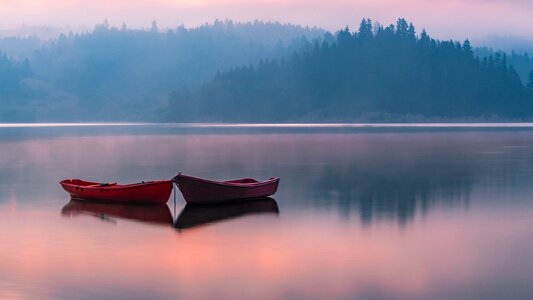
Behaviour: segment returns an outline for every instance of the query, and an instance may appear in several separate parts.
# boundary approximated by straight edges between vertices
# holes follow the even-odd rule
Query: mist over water
[[[321,298],[358,299],[530,299],[533,292],[528,282],[533,276],[529,255],[533,252],[533,173],[533,131],[527,128],[424,128],[313,127],[299,128],[261,127],[206,128],[155,124],[134,126],[0,128],[0,235],[4,243],[0,250],[0,298],[76,299],[217,298],[227,299],[260,297],[275,299]],[[281,177],[280,187],[273,200],[249,206],[230,207],[200,212],[186,207],[178,191],[176,209],[171,196],[168,206],[142,209],[71,202],[57,181],[67,178],[79,178],[101,182],[127,183],[170,178],[178,172],[213,179],[258,178]]]
[[[126,1],[0,0],[0,299],[80,300],[105,299],[243,299],[472,300],[533,300],[533,41],[529,27],[533,6],[525,0],[302,1],[190,0]],[[210,205],[186,204],[178,186],[190,197],[178,174],[244,183],[280,178],[278,191],[270,197]],[[166,204],[132,204],[132,192],[119,184],[136,184],[178,178]],[[72,199],[59,183],[81,181],[90,181],[103,198],[111,185],[129,193],[121,204]],[[163,181],[164,194],[143,190],[134,196],[167,199],[171,181]],[[218,198],[215,188],[195,191]]]

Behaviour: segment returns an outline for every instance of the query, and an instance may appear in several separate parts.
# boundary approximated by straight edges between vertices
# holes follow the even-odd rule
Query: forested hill
[[[325,40],[281,60],[266,60],[255,66],[243,66],[218,75],[194,92],[183,89],[175,91],[169,98],[170,111],[169,119],[179,121],[269,122],[276,121],[354,121],[359,120],[380,121],[442,119],[455,120],[472,118],[485,119],[531,120],[533,115],[533,100],[532,91],[526,88],[504,54],[497,53],[481,59],[474,55],[470,42],[440,41],[432,38],[424,31],[417,35],[414,26],[403,19],[399,19],[396,25],[374,27],[370,20],[363,19],[357,32],[351,32],[348,28],[341,30],[333,41]]]
[[[257,64],[261,58],[272,58],[285,56],[299,49],[313,39],[324,35],[324,30],[274,22],[262,22],[238,23],[230,21],[216,21],[194,28],[180,27],[162,30],[154,22],[149,30],[128,29],[126,25],[118,28],[110,26],[107,22],[97,25],[92,32],[62,35],[53,41],[45,42],[17,38],[3,39],[0,45],[0,53],[9,53],[10,57],[0,56],[0,93],[0,122],[58,121],[156,121],[166,114],[168,93],[181,86],[195,87],[212,78],[217,71],[226,71],[237,65]],[[36,48],[25,62],[23,55],[28,53],[29,48]],[[6,85],[10,90],[7,94]]]
[[[528,77],[533,61],[527,54],[506,54],[481,48],[473,49],[469,42],[439,41],[428,36],[424,31],[417,33],[414,27],[403,19],[388,27],[374,26],[366,18],[355,33],[345,28],[334,35],[320,29],[268,22],[235,23],[231,21],[219,21],[194,28],[180,27],[162,31],[154,21],[151,29],[144,30],[112,27],[106,21],[91,32],[62,35],[56,40],[47,41],[31,38],[0,38],[0,122],[65,121],[232,121],[261,122],[288,121],[367,121],[484,120],[533,120],[532,91],[524,86],[512,65],[517,67],[524,83],[533,88],[533,73]]]
[[[11,60],[4,54],[0,54],[0,95],[5,95],[7,96],[19,92],[19,81],[23,78],[29,76],[29,64],[27,60],[20,62]]]

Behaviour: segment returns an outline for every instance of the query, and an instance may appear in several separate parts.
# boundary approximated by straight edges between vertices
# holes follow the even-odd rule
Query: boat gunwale
[[[79,179],[67,179],[60,181],[60,185],[64,185],[72,187],[79,188],[95,190],[107,189],[111,190],[111,189],[115,190],[142,187],[149,185],[154,185],[166,183],[170,182],[172,184],[173,180],[160,180],[141,183],[123,184],[119,184],[99,186],[85,186],[77,184],[71,183],[68,181],[78,180],[82,182],[95,184],[100,184],[102,183],[86,181]]]
[[[256,187],[272,184],[280,180],[277,176],[263,181],[259,181],[252,183],[239,183],[227,181],[218,181],[201,178],[191,176],[187,175],[179,174],[174,177],[172,181],[176,183],[179,186],[178,178],[183,178],[195,181],[199,181],[203,183],[211,184],[220,186],[229,187],[245,188]],[[234,180],[239,180],[238,178]]]

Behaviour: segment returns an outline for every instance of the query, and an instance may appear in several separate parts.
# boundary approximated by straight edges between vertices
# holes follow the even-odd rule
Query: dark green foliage
[[[179,28],[163,33],[158,33],[158,27],[154,20],[150,31],[134,30],[122,30],[110,27],[105,23],[97,27],[93,33],[60,37],[56,42],[38,52],[34,59],[34,67],[37,75],[50,81],[55,85],[72,94],[86,100],[105,102],[144,102],[159,93],[166,93],[177,86],[188,85],[195,86],[212,77],[215,72],[227,70],[235,65],[256,63],[261,57],[275,57],[285,54],[285,46],[268,45],[262,42],[260,36],[248,38],[246,33],[240,33],[246,28],[255,25],[216,21],[213,25],[207,25],[192,29]],[[268,24],[257,22],[256,27],[270,26],[275,27],[284,25]],[[293,45],[292,52],[301,45]],[[306,33],[305,29],[301,28],[300,34]],[[290,32],[292,27],[286,26]]]
[[[533,69],[529,74],[529,76],[527,84],[527,88],[532,89],[533,89]]]
[[[20,80],[28,76],[30,72],[29,65],[28,61],[19,62],[11,60],[4,54],[0,53],[0,95],[7,97],[20,92]]]
[[[27,115],[31,121],[44,120],[32,116],[34,111],[41,109],[35,101],[50,103],[42,109],[47,121],[51,119],[72,121],[125,120],[159,120],[166,109],[168,93],[180,86],[195,87],[212,78],[217,71],[226,71],[236,65],[255,64],[262,58],[277,58],[295,51],[310,43],[304,36],[312,38],[324,35],[323,30],[292,25],[268,22],[235,23],[231,21],[219,21],[189,29],[182,26],[162,33],[154,20],[149,30],[129,30],[125,24],[120,28],[110,27],[107,22],[96,26],[94,31],[88,33],[61,35],[58,39],[45,43],[29,57],[34,79],[27,82],[24,95],[13,101],[11,107],[19,112],[21,116]],[[4,68],[4,74],[9,73],[9,79],[4,79],[4,89],[17,87],[19,78],[17,74]],[[7,106],[1,100],[7,95],[0,90],[0,121],[11,121],[10,114],[5,113]],[[15,54],[17,40],[11,40],[0,39],[0,47],[7,45]],[[43,111],[52,104],[67,108],[53,115]],[[23,40],[18,40],[21,46],[29,44]],[[67,98],[69,104],[61,103]],[[1,65],[5,58],[0,58]]]
[[[414,26],[403,19],[399,19],[396,26],[373,28],[370,20],[363,19],[359,27],[359,32],[351,33],[348,27],[338,32],[335,42],[318,44],[296,53],[282,61],[274,60],[263,61],[254,67],[241,67],[225,73],[221,73],[194,93],[177,92],[170,96],[171,119],[183,121],[236,121],[240,122],[285,121],[348,121],[374,117],[379,120],[390,120],[392,116],[418,116],[423,118],[465,119],[470,117],[481,118],[527,119],[533,116],[531,92],[526,89],[505,54],[497,53],[480,60],[474,54],[470,42],[440,41],[433,39],[424,31],[417,38]]]
[[[49,43],[36,39],[0,38],[0,46],[8,55],[0,55],[0,121],[54,121],[149,120],[210,121],[319,121],[394,120],[414,117],[453,119],[499,116],[505,119],[529,119],[532,112],[531,105],[533,60],[526,54],[506,54],[482,48],[473,49],[470,42],[440,41],[430,38],[424,30],[417,36],[413,25],[404,19],[388,27],[373,26],[371,19],[362,19],[356,33],[347,27],[334,35],[320,30],[276,23],[239,23],[217,21],[192,29],[180,27],[162,33],[154,21],[150,30],[129,30],[124,23],[121,29],[110,27],[106,21],[90,33],[63,35]]]
[[[510,51],[510,53],[507,57],[507,63],[515,68],[520,77],[525,84],[527,84],[529,78],[529,74],[533,67],[533,58],[529,56],[527,52],[520,54],[514,51]],[[490,56],[494,56],[498,53],[503,56],[504,52],[500,51],[494,51],[490,48],[484,47],[479,48],[473,49],[475,55],[479,57],[483,60],[483,58],[489,58]]]

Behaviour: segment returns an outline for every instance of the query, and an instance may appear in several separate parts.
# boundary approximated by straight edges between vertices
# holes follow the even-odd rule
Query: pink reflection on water
[[[528,200],[531,193],[531,132],[505,133],[423,133],[297,134],[204,134],[88,136],[18,139],[3,142],[0,151],[1,184],[0,201],[0,298],[125,298],[129,297],[148,298],[258,298],[352,298],[453,299],[469,295],[476,299],[513,298],[509,291],[526,296],[532,295],[527,280],[533,277],[529,254],[533,252],[531,210]],[[131,181],[170,177],[178,170],[216,179],[239,177],[243,174],[261,178],[280,174],[284,182],[276,198],[281,206],[280,215],[246,216],[178,232],[170,226],[154,226],[119,218],[113,224],[91,216],[61,217],[60,212],[69,199],[56,182],[63,178],[79,177],[104,181]],[[378,210],[380,205],[391,205],[390,209],[381,210],[383,218],[367,227],[360,227],[360,215]],[[413,222],[403,227],[387,220],[398,218],[399,206],[406,203],[414,205],[407,213]],[[450,203],[464,198],[471,210],[450,209]],[[431,214],[420,213],[420,205]]]
[[[19,287],[10,291],[26,298],[67,295],[78,288],[84,291],[120,296],[122,289],[153,291],[164,297],[204,298],[255,298],[258,294],[265,298],[349,298],[372,295],[393,295],[400,298],[422,299],[494,280],[492,274],[511,259],[518,244],[526,251],[533,250],[531,239],[533,228],[531,220],[501,222],[501,218],[490,214],[473,215],[468,219],[443,213],[428,220],[417,219],[415,226],[403,230],[383,224],[366,231],[328,216],[297,214],[289,218],[265,216],[232,220],[212,226],[201,227],[178,233],[172,227],[164,228],[122,220],[113,225],[91,218],[59,218],[54,213],[35,210],[15,211],[2,207],[0,212],[4,217],[0,231],[3,241],[0,253],[0,278]],[[532,273],[525,267],[517,267],[513,278],[518,286]],[[7,289],[1,289],[0,296],[5,295]]]

